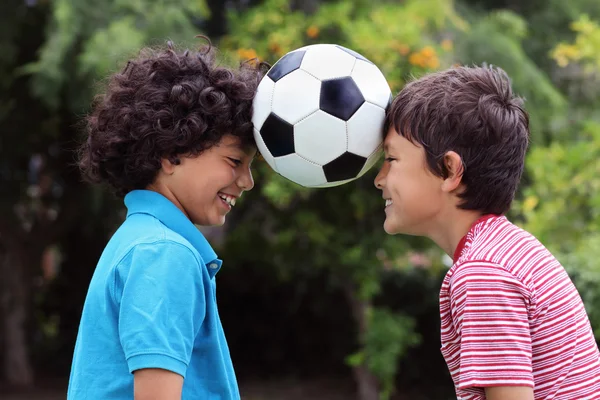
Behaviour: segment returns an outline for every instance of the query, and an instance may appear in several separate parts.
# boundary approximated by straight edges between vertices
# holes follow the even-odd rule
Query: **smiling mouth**
[[[231,207],[235,206],[236,202],[236,197],[232,196],[222,193],[218,193],[218,195],[222,201]]]
[[[387,207],[393,204],[393,200],[391,199],[385,199],[385,207]]]

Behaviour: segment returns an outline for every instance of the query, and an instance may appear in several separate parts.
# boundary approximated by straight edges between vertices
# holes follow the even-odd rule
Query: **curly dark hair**
[[[129,61],[122,71],[109,78],[106,91],[95,98],[91,113],[84,119],[86,139],[79,149],[78,163],[84,177],[90,182],[108,184],[121,197],[132,190],[145,188],[154,181],[161,166],[161,160],[167,158],[176,164],[180,155],[195,156],[218,143],[226,133],[239,138],[243,146],[254,146],[252,117],[252,101],[265,69],[264,64],[254,60],[242,63],[237,70],[217,65],[216,50],[206,37],[208,44],[197,51],[176,51],[171,41],[164,47],[156,49],[148,48],[142,50],[137,58]]]
[[[510,78],[502,69],[491,66],[479,67],[458,67],[426,75],[407,84],[393,102],[387,114],[384,128],[386,133],[392,126],[401,135],[424,148],[427,165],[431,172],[440,177],[447,178],[448,172],[443,162],[444,156],[448,151],[455,151],[461,156],[464,168],[462,180],[466,189],[458,195],[461,199],[460,208],[480,211],[484,213],[502,214],[508,211],[518,188],[524,168],[525,157],[529,142],[529,117],[524,107],[524,100],[513,93]]]

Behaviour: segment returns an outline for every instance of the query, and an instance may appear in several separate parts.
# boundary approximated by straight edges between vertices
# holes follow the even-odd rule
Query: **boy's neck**
[[[466,210],[453,207],[439,218],[435,227],[428,236],[447,254],[451,257],[453,257],[456,249],[462,239],[469,231],[473,225],[483,215],[480,211]]]
[[[186,211],[173,192],[163,183],[158,179],[147,187],[146,186],[146,190],[154,191],[164,196],[170,201],[178,208],[179,208],[186,217],[189,218],[189,216]]]

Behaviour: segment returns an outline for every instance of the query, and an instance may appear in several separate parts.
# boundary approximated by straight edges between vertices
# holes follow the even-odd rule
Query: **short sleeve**
[[[450,297],[452,312],[452,319],[460,339],[460,370],[457,388],[461,390],[476,387],[507,386],[534,386],[532,367],[532,354],[528,312],[529,291],[517,278],[500,266],[494,264],[476,263],[466,263],[457,270],[450,284]]]
[[[172,371],[184,377],[190,360],[195,338],[203,321],[206,309],[201,262],[190,249],[179,243],[166,241],[147,244],[139,244],[134,247],[118,268],[115,291],[119,308],[119,335],[130,372],[146,368],[157,368]]]

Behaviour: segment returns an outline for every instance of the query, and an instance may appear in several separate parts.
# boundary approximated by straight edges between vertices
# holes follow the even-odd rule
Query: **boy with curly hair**
[[[504,215],[509,209],[522,175],[529,136],[529,118],[520,99],[514,96],[507,76],[501,69],[488,67],[459,67],[427,75],[406,85],[390,106],[385,126],[385,161],[375,181],[385,200],[385,231],[390,234],[399,233],[429,237],[454,259],[440,290],[441,352],[447,363],[459,399],[478,400],[589,400],[600,399],[600,356],[582,300],[564,268],[535,237],[511,223]]]
[[[209,44],[198,52],[177,52],[170,43],[167,49],[143,51],[137,59],[129,61],[123,71],[112,76],[106,92],[98,98],[87,120],[87,140],[80,150],[80,167],[89,181],[108,184],[124,201],[128,215],[102,253],[90,284],[83,311],[73,358],[68,393],[69,400],[128,399],[240,399],[233,366],[217,309],[215,275],[221,267],[221,261],[196,226],[222,226],[227,215],[244,191],[251,190],[254,184],[250,166],[256,151],[251,120],[252,100],[263,73],[260,63],[245,63],[236,71],[216,65],[214,50]]]

